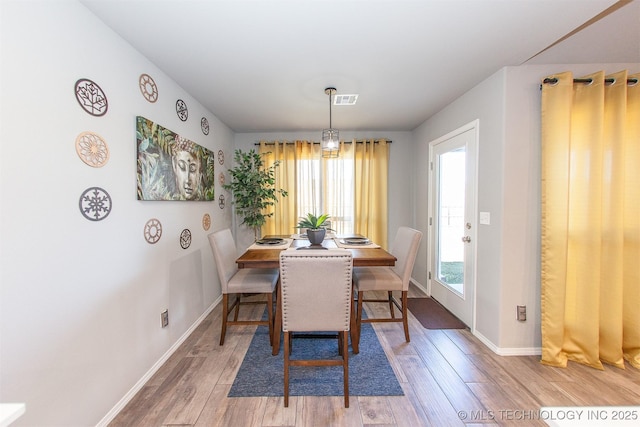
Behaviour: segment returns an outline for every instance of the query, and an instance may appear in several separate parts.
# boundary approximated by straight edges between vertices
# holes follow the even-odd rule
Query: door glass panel
[[[464,224],[465,200],[465,148],[461,147],[452,151],[447,152],[439,156],[439,166],[438,211],[437,274],[439,281],[462,295],[464,291],[464,243],[462,239],[465,235]]]

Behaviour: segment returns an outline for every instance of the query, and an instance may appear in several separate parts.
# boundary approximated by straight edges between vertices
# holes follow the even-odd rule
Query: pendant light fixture
[[[330,87],[324,89],[325,94],[329,95],[329,128],[322,131],[321,148],[323,158],[337,158],[339,155],[339,131],[332,128],[331,106],[332,102],[332,97],[336,92],[336,88]]]

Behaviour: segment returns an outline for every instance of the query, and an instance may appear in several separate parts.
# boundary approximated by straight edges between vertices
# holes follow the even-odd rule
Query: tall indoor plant
[[[275,170],[281,162],[275,161],[271,166],[265,166],[262,156],[253,149],[246,153],[239,149],[234,152],[235,166],[229,170],[231,182],[222,187],[232,192],[233,198],[232,202],[235,206],[236,213],[243,219],[242,223],[254,229],[254,239],[258,239],[261,227],[265,224],[266,218],[272,216],[274,213],[265,213],[265,209],[276,204],[278,195],[287,196],[287,191],[275,188]]]

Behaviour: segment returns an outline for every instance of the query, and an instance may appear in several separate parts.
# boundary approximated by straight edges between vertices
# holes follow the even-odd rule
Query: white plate
[[[286,241],[285,240],[280,238],[266,238],[256,241],[256,244],[261,245],[277,245],[282,244]]]
[[[367,238],[361,237],[363,238],[357,237],[353,237],[351,238],[345,238],[341,241],[345,244],[354,245],[364,245],[369,244],[371,243],[369,239]]]

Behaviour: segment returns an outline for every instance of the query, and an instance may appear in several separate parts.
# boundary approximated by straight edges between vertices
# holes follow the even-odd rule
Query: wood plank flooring
[[[602,371],[572,363],[565,369],[540,365],[538,356],[502,357],[493,353],[467,330],[426,330],[410,315],[411,343],[405,343],[401,323],[373,323],[374,328],[404,391],[405,396],[381,397],[350,397],[350,408],[344,409],[342,397],[291,396],[288,409],[283,407],[283,397],[226,398],[255,331],[255,326],[230,327],[223,347],[219,345],[221,309],[219,305],[211,313],[110,424],[110,426],[256,426],[406,426],[547,425],[536,417],[541,406],[640,405],[640,371],[628,366],[624,371],[608,366]],[[366,306],[368,313],[376,313],[386,308],[381,303]],[[244,316],[258,316],[259,306],[245,312]],[[418,289],[412,288],[410,296],[423,296]]]

